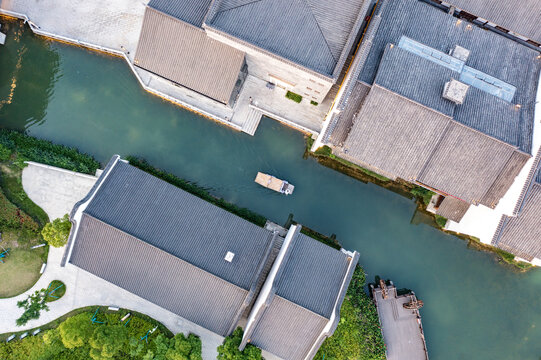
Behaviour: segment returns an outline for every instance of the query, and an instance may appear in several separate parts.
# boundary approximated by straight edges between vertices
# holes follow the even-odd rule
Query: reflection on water
[[[57,52],[51,48],[50,41],[45,41],[34,36],[26,29],[24,24],[19,21],[1,18],[2,30],[7,35],[5,44],[0,50],[0,119],[9,121],[16,128],[22,130],[34,125],[38,125],[44,122],[49,101],[53,94],[54,85],[57,80],[57,75],[60,64],[60,58]],[[6,119],[7,113],[11,115],[10,119]],[[15,119],[11,117],[16,114]]]
[[[541,355],[541,271],[519,273],[497,263],[491,254],[468,249],[466,242],[425,225],[421,215],[412,219],[416,207],[414,201],[372,184],[365,184],[322,166],[312,159],[303,159],[304,145],[302,135],[269,119],[263,119],[255,137],[236,132],[163,101],[143,91],[123,61],[62,44],[50,43],[23,32],[20,43],[12,42],[0,50],[0,66],[16,65],[18,48],[26,47],[11,104],[0,110],[1,126],[27,130],[32,135],[79,148],[105,163],[113,154],[142,156],[155,165],[207,188],[227,200],[255,211],[278,223],[285,223],[289,213],[294,213],[296,221],[324,234],[335,234],[344,247],[358,250],[369,279],[377,275],[394,280],[397,287],[413,289],[426,305],[421,311],[431,359],[441,360],[474,359],[517,359],[538,360]],[[259,170],[288,180],[296,186],[294,195],[286,197],[255,184],[253,180]],[[3,100],[9,93],[12,75],[1,72],[0,93]]]

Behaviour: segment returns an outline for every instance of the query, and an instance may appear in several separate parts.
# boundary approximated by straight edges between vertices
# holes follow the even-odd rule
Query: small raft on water
[[[273,176],[264,173],[258,172],[258,173],[255,179],[255,182],[267,188],[287,195],[292,194],[293,190],[294,190],[294,186],[290,184],[286,181],[278,179]]]

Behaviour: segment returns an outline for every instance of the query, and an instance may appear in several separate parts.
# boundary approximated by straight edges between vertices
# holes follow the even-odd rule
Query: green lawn
[[[66,287],[64,283],[62,281],[58,280],[54,280],[49,284],[48,288],[49,294],[46,299],[46,302],[52,302],[58,300],[64,295],[66,291]]]
[[[26,234],[22,234],[22,231],[10,230],[2,233],[2,241],[0,245],[7,249],[10,249],[8,256],[3,259],[4,263],[0,263],[0,277],[1,281],[0,292],[0,298],[13,297],[29,289],[36,283],[40,276],[39,271],[47,255],[47,247],[42,247],[34,250],[30,249],[31,246],[39,244],[41,242],[39,238],[35,237],[30,237]]]

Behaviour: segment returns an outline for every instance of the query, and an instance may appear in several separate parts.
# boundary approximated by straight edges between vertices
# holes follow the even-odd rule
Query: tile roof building
[[[525,187],[523,199],[519,204],[518,216],[503,216],[493,239],[492,244],[518,257],[541,267],[541,165],[541,152],[536,158],[535,169]]]
[[[494,32],[487,31],[445,12],[430,4],[415,0],[381,0],[358,52],[355,67],[348,75],[354,77],[339,113],[328,128],[324,141],[330,144],[339,156],[391,178],[400,178],[428,188],[444,196],[438,213],[458,222],[471,204],[494,208],[505,194],[524,165],[531,156],[536,91],[541,65],[538,51]]]
[[[255,309],[259,315],[250,325],[251,342],[272,353],[288,359],[310,359],[326,337],[331,335],[336,327],[341,304],[358,259],[358,254],[335,250],[301,234],[299,226],[292,226],[284,239],[277,233],[255,225],[136,168],[116,156],[110,162],[89,194],[74,207],[70,217],[74,223],[63,262],[71,264],[110,282],[222,336],[230,334],[238,325],[242,317],[253,318]],[[271,292],[267,291],[269,282],[273,283]]]
[[[523,0],[518,3],[512,0],[449,0],[443,6],[447,7],[454,6],[454,11],[461,16],[484,25],[488,28],[494,28],[503,33],[508,33],[526,41],[534,46],[541,47],[541,28],[539,25],[541,22],[541,14],[539,1],[535,0]],[[427,0],[435,3],[441,6],[443,1],[435,0]]]
[[[147,8],[135,60],[136,65],[225,104],[233,104],[243,82],[243,72],[297,93],[313,101],[322,102],[332,86],[337,80],[355,44],[370,3],[364,0],[339,0],[330,2],[321,0],[295,0],[286,2],[274,0],[247,1],[229,0],[204,1],[186,0],[151,0]]]

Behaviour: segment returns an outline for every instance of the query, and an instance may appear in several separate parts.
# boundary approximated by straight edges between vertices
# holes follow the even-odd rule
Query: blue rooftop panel
[[[466,102],[461,106],[463,114],[472,115],[472,119],[466,120],[464,116],[455,119],[464,123],[475,124],[478,130],[488,133],[496,133],[492,123],[498,123],[504,127],[498,138],[507,139],[527,153],[531,153],[535,103],[539,76],[541,69],[541,62],[536,59],[538,52],[494,32],[488,31],[453,16],[425,2],[414,0],[396,0],[388,1],[382,0],[381,23],[372,40],[372,45],[358,79],[371,85],[375,81],[385,49],[388,44],[398,45],[404,36],[446,55],[457,45],[469,50],[470,54],[465,64],[469,69],[474,69],[486,75],[480,77],[488,81],[470,78],[471,86],[466,97]],[[503,116],[508,116],[510,107],[503,105],[502,98],[514,104],[521,104],[514,111],[509,123],[499,121],[486,123],[490,119],[499,119]],[[478,95],[478,88],[484,89],[486,96],[480,96],[478,100],[488,102],[474,105],[472,101],[467,101],[470,94]],[[461,80],[468,81],[467,77],[474,74],[468,70]],[[517,113],[519,121],[516,127]],[[415,78],[415,73],[408,77]],[[467,106],[473,106],[469,111]],[[489,100],[493,98],[501,101]],[[504,113],[497,114],[497,110]],[[504,131],[511,132],[504,135]],[[422,71],[422,69],[411,70]]]

